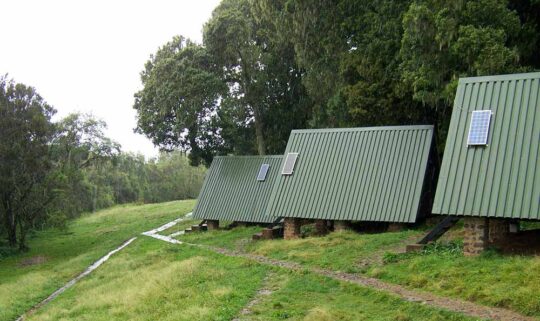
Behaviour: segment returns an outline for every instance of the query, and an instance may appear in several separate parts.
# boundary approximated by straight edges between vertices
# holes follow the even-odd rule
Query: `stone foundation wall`
[[[261,239],[265,240],[269,240],[274,238],[274,232],[272,228],[266,228],[261,231]]]
[[[288,240],[289,239],[295,239],[300,237],[301,220],[297,218],[284,218],[284,239]]]
[[[486,247],[488,242],[489,223],[487,218],[469,217],[464,217],[464,238],[463,251],[465,256],[472,256],[480,254]]]
[[[209,231],[214,230],[220,229],[219,228],[219,220],[207,220],[207,228]]]

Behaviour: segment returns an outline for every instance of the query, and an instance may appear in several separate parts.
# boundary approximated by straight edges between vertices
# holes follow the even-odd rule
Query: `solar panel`
[[[298,153],[288,153],[282,170],[282,175],[292,175],[294,168],[298,155]]]
[[[270,165],[268,164],[262,164],[259,171],[257,178],[257,181],[264,181],[265,179]]]
[[[491,110],[481,110],[477,111],[473,111],[472,114],[467,145],[487,145],[491,114]]]

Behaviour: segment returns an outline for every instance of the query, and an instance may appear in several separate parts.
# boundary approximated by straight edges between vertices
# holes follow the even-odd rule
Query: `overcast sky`
[[[136,112],[132,109],[134,93],[141,88],[139,74],[150,55],[175,35],[180,34],[200,42],[202,38],[202,27],[220,0],[188,0],[116,1],[95,0],[89,1],[31,0],[0,0],[2,30],[0,40],[0,74],[7,74],[16,81],[35,87],[45,100],[56,108],[60,117],[75,111],[89,112],[106,121],[109,127],[108,135],[122,145],[124,151],[140,152],[147,156],[157,155],[157,151],[146,137],[132,133],[136,124]]]

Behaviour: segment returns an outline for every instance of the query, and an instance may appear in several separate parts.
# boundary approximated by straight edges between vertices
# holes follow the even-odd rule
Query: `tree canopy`
[[[29,231],[50,225],[64,227],[67,220],[83,213],[93,211],[113,205],[131,202],[159,202],[197,197],[204,175],[204,168],[190,166],[185,153],[177,152],[162,155],[157,159],[146,160],[143,156],[121,152],[120,145],[105,135],[106,124],[91,115],[71,114],[56,122],[50,120],[56,111],[31,87],[13,81],[4,76],[0,80],[0,176],[0,236],[6,238],[9,247],[18,246],[21,250],[26,250],[26,239]],[[0,238],[0,250],[4,247]]]
[[[164,48],[151,58],[142,76],[144,88],[142,92],[155,91],[168,98],[166,103],[142,101],[137,93],[135,107],[139,113],[139,129],[161,146],[168,146],[169,136],[192,132],[196,143],[182,145],[183,150],[189,151],[193,163],[199,163],[199,148],[204,149],[204,163],[208,164],[214,155],[225,154],[282,153],[290,129],[407,124],[434,124],[440,154],[444,144],[458,77],[536,70],[540,68],[540,2],[532,0],[401,0],[397,1],[313,0],[223,0],[205,25],[203,44],[190,44],[204,52],[212,67],[204,70],[212,74],[212,88],[221,88],[208,94],[202,91],[192,94],[191,86],[172,78],[147,84],[148,68]],[[171,112],[190,115],[179,95],[188,100],[205,96],[212,102],[211,112],[203,118],[212,130],[200,131],[168,127]],[[178,77],[193,77],[198,73],[187,72],[185,68],[169,66],[166,73],[174,73]],[[154,126],[144,126],[144,121],[150,115],[155,122]],[[167,135],[157,135],[164,130],[158,126],[165,126]],[[212,133],[212,144],[208,144],[208,133]]]
[[[0,79],[0,142],[0,212],[3,219],[9,244],[13,246],[17,244],[17,228],[21,229],[19,245],[24,248],[25,232],[28,226],[43,212],[44,208],[52,199],[50,169],[52,165],[49,156],[49,143],[55,131],[55,126],[51,123],[51,118],[55,111],[33,88],[8,80],[5,76]]]

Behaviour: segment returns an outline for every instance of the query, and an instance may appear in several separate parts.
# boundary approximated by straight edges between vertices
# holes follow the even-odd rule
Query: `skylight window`
[[[294,168],[298,155],[298,153],[288,153],[282,170],[282,175],[292,175],[294,170]]]
[[[262,164],[261,166],[257,177],[257,181],[265,181],[267,174],[270,165],[268,164]]]

